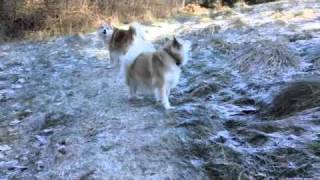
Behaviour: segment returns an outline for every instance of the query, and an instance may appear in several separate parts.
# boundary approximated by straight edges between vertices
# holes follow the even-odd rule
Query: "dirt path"
[[[100,86],[95,89],[94,85],[102,82],[106,84],[103,92],[90,100],[90,110],[86,110],[88,119],[81,119],[81,122],[76,121],[65,130],[67,139],[66,151],[71,150],[70,154],[76,152],[75,156],[61,160],[65,162],[70,165],[71,169],[83,168],[94,177],[104,177],[101,179],[164,179],[167,177],[178,177],[176,172],[182,171],[176,164],[178,161],[173,148],[172,150],[165,141],[170,141],[170,132],[173,128],[169,119],[161,109],[159,110],[152,105],[153,102],[149,100],[135,103],[129,103],[127,99],[127,89],[120,81],[117,70],[102,70],[103,72],[97,77],[92,76],[92,79],[86,79],[86,83],[82,84],[84,88],[90,87],[92,91],[100,91]],[[56,164],[56,172],[61,168],[66,169],[65,175],[71,171],[67,167],[60,162]],[[70,179],[75,179],[80,176],[84,176],[82,171],[77,170],[77,174],[70,174]],[[78,135],[74,137],[74,130]]]
[[[0,167],[3,171],[2,177],[50,179],[146,179],[178,179],[184,176],[194,179],[199,179],[201,175],[195,175],[187,168],[182,168],[183,164],[177,154],[176,134],[174,130],[176,121],[160,107],[155,106],[153,96],[147,96],[145,100],[129,102],[127,98],[127,89],[117,69],[107,69],[106,53],[95,34],[84,37],[77,36],[54,40],[45,43],[27,44],[20,44],[8,46],[2,46],[3,65],[3,79],[7,85],[1,90],[2,96],[1,136],[2,147],[10,147],[1,151]],[[89,54],[101,54],[100,59]],[[15,154],[22,154],[16,158]]]

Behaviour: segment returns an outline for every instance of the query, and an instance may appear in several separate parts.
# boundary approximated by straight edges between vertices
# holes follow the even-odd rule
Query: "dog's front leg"
[[[167,86],[166,93],[169,99],[170,96],[170,93],[171,89],[172,88],[168,87]]]
[[[137,97],[136,93],[137,89],[135,88],[137,87],[131,86],[129,88],[129,100],[137,99],[135,98]]]
[[[154,95],[156,100],[156,104],[157,103],[161,101],[160,94],[160,89],[159,88],[155,88],[154,91]]]
[[[119,56],[118,52],[110,52],[110,65],[112,66],[120,64]]]
[[[161,101],[165,109],[172,109],[172,106],[171,106],[168,98],[167,89],[165,85],[161,87],[160,92]]]

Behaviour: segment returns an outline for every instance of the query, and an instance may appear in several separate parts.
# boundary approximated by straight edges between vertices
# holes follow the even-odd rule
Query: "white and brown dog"
[[[110,25],[104,25],[100,27],[100,38],[102,38],[106,46],[107,44],[108,46],[110,57],[110,63],[113,65],[119,65],[121,64],[120,59],[120,57],[125,55],[131,47],[138,46],[139,46],[139,50],[133,53],[134,54],[144,52],[154,51],[155,50],[152,44],[149,42],[145,40],[145,34],[140,24],[136,23],[132,23],[129,27],[128,29],[121,29],[114,27]],[[130,56],[133,54],[131,53],[127,55],[126,59]]]
[[[130,98],[135,98],[138,89],[144,89],[151,90],[154,94],[157,102],[161,102],[165,109],[169,109],[172,108],[169,101],[169,97],[171,89],[175,87],[179,81],[181,70],[181,66],[185,64],[188,59],[187,54],[191,43],[184,43],[180,40],[178,41],[175,37],[171,40],[160,50],[147,52],[142,52],[146,49],[141,49],[141,46],[133,46],[124,57],[123,59],[126,81],[126,83],[129,87],[130,94]],[[135,49],[140,49],[140,51],[136,52]],[[136,57],[133,59],[131,58]]]

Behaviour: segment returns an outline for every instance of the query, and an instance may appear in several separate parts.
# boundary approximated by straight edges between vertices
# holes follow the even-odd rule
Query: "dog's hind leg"
[[[137,89],[138,89],[136,85],[133,85],[129,87],[129,100],[132,100],[137,99],[135,100],[140,100],[145,99],[141,96],[137,95]]]

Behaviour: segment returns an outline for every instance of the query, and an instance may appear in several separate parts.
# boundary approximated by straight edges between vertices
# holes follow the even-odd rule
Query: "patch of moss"
[[[256,155],[256,160],[261,162],[259,169],[265,169],[266,173],[270,176],[273,176],[279,178],[299,178],[306,177],[312,169],[312,164],[314,163],[310,156],[303,151],[300,150],[295,148],[278,148],[273,151],[265,153],[262,153],[257,156]]]
[[[71,115],[60,112],[53,112],[55,113],[50,113],[46,114],[44,124],[42,125],[42,129],[44,129],[57,126],[59,125],[63,125],[71,121],[74,118]]]
[[[265,144],[269,139],[270,138],[263,133],[259,131],[249,129],[245,128],[240,128],[237,133],[241,135],[247,142],[254,146],[261,146]]]
[[[256,104],[255,100],[250,98],[245,97],[241,97],[243,98],[236,99],[234,102],[235,105],[240,105],[238,106],[245,105],[255,105]]]
[[[212,162],[205,165],[204,168],[210,178],[211,179],[215,179],[219,180],[226,179],[250,179],[245,175],[247,174],[243,173],[242,167],[236,164],[230,163],[214,163]]]
[[[256,127],[255,128],[262,131],[262,132],[267,133],[272,133],[276,132],[281,131],[281,128],[277,127],[279,126],[269,124],[266,124]]]
[[[230,120],[225,122],[224,121],[224,126],[229,129],[236,129],[240,127],[242,127],[246,125],[245,122],[241,121],[234,120]]]
[[[320,157],[320,140],[316,140],[314,141],[308,145],[309,148],[315,155]]]

